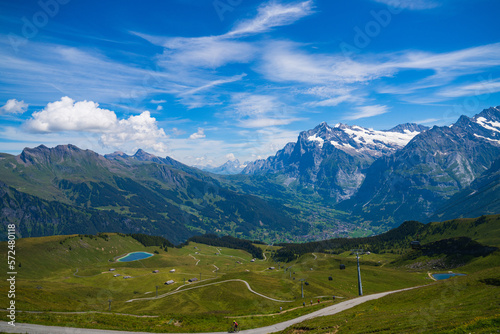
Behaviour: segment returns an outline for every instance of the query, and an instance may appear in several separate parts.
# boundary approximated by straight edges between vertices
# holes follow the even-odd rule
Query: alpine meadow
[[[497,333],[500,326],[500,10],[498,0],[435,0],[194,0],[108,2],[71,0],[0,1],[0,273],[0,333],[47,334],[246,333],[250,334]]]

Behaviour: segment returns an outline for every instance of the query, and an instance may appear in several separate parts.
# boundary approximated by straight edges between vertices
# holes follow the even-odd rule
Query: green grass
[[[500,302],[500,272],[498,267],[488,269],[463,277],[458,277],[438,282],[434,284],[417,289],[390,295],[380,299],[368,302],[336,315],[318,318],[295,325],[282,332],[282,334],[303,333],[313,334],[326,333],[387,333],[495,333],[500,326],[500,314],[498,306]]]
[[[270,255],[280,247],[260,245],[268,259],[251,262],[251,255],[241,250],[214,247],[193,243],[179,249],[170,247],[167,252],[155,247],[144,247],[133,238],[109,233],[109,238],[70,236],[58,236],[16,240],[16,258],[19,264],[16,285],[16,306],[19,311],[36,311],[41,313],[18,312],[16,320],[22,322],[75,327],[165,332],[222,331],[227,329],[233,317],[246,329],[264,326],[294,318],[331,304],[333,295],[348,299],[358,295],[356,257],[347,252],[336,255],[320,253],[305,254],[291,263],[275,263]],[[458,318],[464,316],[469,327],[496,324],[490,306],[497,302],[498,286],[481,282],[496,282],[495,269],[500,268],[500,252],[474,259],[464,266],[454,271],[470,275],[416,290],[397,294],[358,307],[358,311],[318,320],[318,326],[309,323],[289,330],[305,330],[312,333],[335,332],[339,320],[345,333],[364,332],[354,324],[361,318],[374,330],[384,332],[389,326],[394,333],[413,330],[417,327],[404,327],[402,317],[409,316],[416,322],[427,319],[426,313],[438,302],[448,307],[449,302],[443,298],[457,290],[466,300],[451,314],[440,308],[445,320],[458,326]],[[432,283],[426,271],[410,270],[403,266],[394,264],[407,250],[378,254],[363,255],[360,259],[364,295]],[[158,252],[152,258],[132,262],[110,262],[117,257],[133,251]],[[246,280],[256,292],[275,299],[292,301],[288,303],[273,301],[251,293],[242,282],[228,281],[234,279]],[[452,225],[440,232],[443,236],[447,231],[468,231],[473,227],[469,225]],[[8,284],[0,281],[0,303],[7,303]],[[302,302],[318,299],[324,303],[303,308]],[[159,296],[179,289],[180,292],[158,299],[154,298],[157,285]],[[495,242],[495,236],[482,231],[479,237]],[[6,271],[6,252],[2,252],[0,270]],[[305,299],[301,298],[300,278],[308,282],[304,289]],[[455,290],[445,290],[450,282],[461,282]],[[436,321],[426,320],[429,328],[441,329]],[[202,281],[184,284],[184,280],[201,277]],[[171,279],[177,283],[167,286],[162,283]],[[346,270],[339,270],[339,263],[345,264]],[[113,308],[108,311],[109,299]],[[7,249],[5,241],[0,247]],[[133,277],[124,280],[125,274]],[[278,312],[281,305],[284,312]],[[466,314],[469,308],[474,310]],[[132,299],[142,300],[127,302]]]

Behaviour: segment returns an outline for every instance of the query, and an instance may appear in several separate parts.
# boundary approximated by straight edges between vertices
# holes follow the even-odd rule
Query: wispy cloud
[[[233,29],[222,35],[193,37],[170,37],[152,36],[137,32],[130,32],[156,45],[164,47],[164,52],[158,56],[158,64],[164,72],[169,74],[171,82],[177,85],[168,91],[180,97],[180,102],[191,108],[217,104],[216,97],[209,95],[210,90],[217,86],[240,80],[247,74],[236,73],[228,77],[226,68],[225,74],[221,74],[218,70],[230,64],[248,64],[259,58],[262,51],[262,47],[259,42],[242,40],[246,37],[263,33],[277,27],[289,25],[313,13],[313,0],[287,4],[271,1],[260,6],[257,10],[257,14],[252,18],[243,20],[236,24]]]
[[[270,95],[243,93],[236,93],[232,95],[230,106],[228,106],[224,116],[233,119],[238,127],[249,128],[259,128],[274,127],[282,125],[286,125],[304,119],[295,117],[292,112],[287,108],[285,104],[280,101],[279,97]]]
[[[438,95],[451,98],[457,97],[470,96],[476,96],[486,94],[492,94],[500,91],[500,79],[493,80],[491,79],[484,79],[477,82],[469,84],[450,87],[442,90],[438,92]]]
[[[394,74],[395,68],[375,60],[367,59],[360,61],[356,61],[346,58],[342,55],[335,54],[331,55],[327,54],[309,53],[302,50],[300,44],[287,41],[274,41],[266,46],[267,51],[264,55],[258,70],[268,79],[277,82],[297,82],[316,85],[317,84],[340,83],[346,84],[357,82],[363,82],[384,76],[388,76]]]
[[[222,79],[214,80],[202,86],[194,88],[182,93],[182,95],[192,95],[201,91],[217,86],[227,83],[238,81],[245,77],[246,75],[244,72],[243,74],[237,75],[234,76],[226,79]]]
[[[383,114],[388,112],[389,111],[387,106],[383,105],[373,105],[371,106],[366,106],[358,107],[359,112],[346,116],[345,119],[350,120],[356,120],[358,119],[371,117]]]
[[[432,0],[372,0],[374,1],[385,4],[392,7],[406,9],[414,10],[418,10],[431,9],[440,6],[439,2]]]
[[[234,29],[227,33],[224,37],[229,37],[266,32],[275,27],[289,25],[302,18],[310,15],[314,12],[313,1],[309,0],[310,1],[299,2],[288,4],[283,4],[272,1],[262,5],[258,8],[258,12],[257,16],[251,19],[242,21],[236,25]]]
[[[147,97],[150,93],[160,90],[163,82],[167,79],[166,73],[154,72],[108,58],[93,50],[83,50],[67,46],[35,42],[31,42],[19,47],[18,53],[14,55],[9,48],[7,37],[0,35],[0,56],[2,60],[0,64],[0,70],[3,74],[0,80],[0,84],[6,86],[14,94],[25,94],[26,90],[30,92],[30,104],[44,102],[66,95],[82,100],[87,99],[97,100],[103,103],[121,100],[131,101],[135,99]]]

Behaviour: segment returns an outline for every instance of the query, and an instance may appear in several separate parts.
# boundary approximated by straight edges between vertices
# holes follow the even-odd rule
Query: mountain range
[[[313,129],[301,132],[296,142],[289,143],[270,158],[242,164],[235,160],[210,173],[183,164],[169,157],[161,158],[139,149],[134,155],[117,152],[103,156],[89,150],[83,150],[71,144],[49,148],[43,145],[35,148],[26,148],[17,156],[0,152],[0,213],[1,231],[5,236],[7,223],[18,224],[18,234],[23,237],[58,234],[108,232],[145,233],[163,236],[174,242],[182,242],[192,235],[210,232],[270,241],[283,240],[312,240],[360,230],[378,233],[399,225],[406,220],[432,221],[499,213],[500,145],[500,107],[492,107],[471,118],[462,115],[454,125],[427,127],[411,123],[399,125],[389,130],[380,131],[342,124],[332,126],[322,123]]]
[[[140,150],[132,156],[119,152],[103,156],[89,150],[83,150],[73,145],[61,145],[51,149],[42,145],[33,149],[27,148],[19,155],[0,154],[0,206],[2,229],[5,234],[7,224],[16,224],[21,237],[76,233],[91,233],[107,231],[161,235],[167,237],[174,242],[180,242],[195,234],[217,232],[252,237],[256,230],[284,233],[306,231],[305,224],[293,220],[281,205],[251,195],[237,193],[226,188],[208,174],[169,158],[160,158]]]
[[[324,122],[312,130],[301,132],[296,143],[289,143],[274,156],[248,164],[242,173],[249,174],[283,173],[288,177],[289,181],[298,180],[301,185],[314,187],[316,191],[325,197],[331,198],[336,202],[349,198],[358,190],[365,178],[367,168],[377,159],[383,156],[389,155],[401,149],[414,137],[421,132],[427,130],[427,127],[415,124],[405,124],[386,131],[377,131],[356,126],[350,126],[343,124],[338,124],[331,128]]]
[[[249,162],[243,163],[242,163],[237,159],[233,159],[235,160],[229,160],[225,163],[217,167],[211,166],[210,165],[206,166],[192,166],[202,170],[205,171],[216,174],[225,175],[232,175],[241,173],[246,167],[248,163]]]

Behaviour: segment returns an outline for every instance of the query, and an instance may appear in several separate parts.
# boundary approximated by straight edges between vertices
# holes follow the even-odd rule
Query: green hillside
[[[294,318],[332,304],[332,296],[336,296],[336,302],[356,297],[358,292],[357,281],[356,256],[340,248],[307,252],[286,263],[272,260],[285,247],[256,244],[263,252],[264,259],[254,259],[247,251],[191,242],[180,248],[153,246],[146,247],[133,237],[121,234],[108,233],[96,236],[74,235],[19,239],[16,243],[16,304],[17,310],[37,313],[18,312],[16,320],[22,322],[67,326],[160,332],[224,331],[234,317],[246,329],[264,326]],[[498,247],[498,215],[470,220],[463,220],[432,224],[425,228],[425,236],[419,223],[408,223],[379,237],[381,251],[362,255],[360,260],[364,295],[432,283],[428,273],[452,270],[469,275],[453,279],[469,288],[456,290],[469,301],[460,305],[456,312],[450,315],[443,309],[452,324],[461,316],[466,323],[489,323],[495,318],[489,305],[495,302],[498,277],[493,274],[500,268],[500,253],[492,247]],[[429,308],[436,296],[442,296],[444,305],[449,305],[448,297],[453,297],[454,290],[446,290],[447,283],[440,282],[411,292],[390,296],[391,300],[403,295],[400,309],[395,306],[383,306],[386,299],[375,303],[370,310],[379,310],[380,314],[368,312],[348,313],[347,323],[352,324],[354,318],[365,317],[377,328],[376,319],[383,319],[380,324],[394,325],[400,315],[416,314],[415,322],[425,316],[424,310]],[[447,254],[419,252],[440,250],[452,240],[461,240],[468,236],[476,239],[465,243],[451,243],[463,253],[456,253],[466,260],[457,268],[438,267],[420,266],[416,264],[441,258]],[[409,243],[401,241],[404,231],[422,235],[423,250],[411,250]],[[130,262],[116,262],[117,258],[134,251],[145,251],[155,255],[147,259]],[[316,330],[318,334],[333,331],[328,319],[323,319],[326,330],[309,324],[292,330]],[[0,302],[7,303],[8,284],[0,281]],[[466,253],[477,245],[493,250],[486,253]],[[339,245],[348,241],[353,245],[365,244],[363,239],[338,239]],[[6,252],[3,252],[0,270],[7,272]],[[412,311],[408,309],[413,301],[423,303]],[[303,307],[301,303],[315,300],[314,304]],[[301,298],[301,281],[304,285],[304,299]],[[438,328],[437,322],[432,322],[429,328]],[[394,314],[394,321],[383,314]],[[163,284],[172,279],[174,284]],[[468,315],[466,310],[476,308]],[[4,241],[0,247],[7,249]]]
[[[0,238],[5,240],[7,224],[16,224],[18,235],[22,237],[43,236],[58,234],[107,232],[144,233],[163,236],[176,243],[184,241],[191,236],[202,233],[222,233],[254,239],[260,237],[269,239],[278,234],[282,236],[307,233],[308,227],[305,222],[296,221],[280,203],[268,201],[249,194],[242,194],[228,189],[207,174],[169,159],[162,159],[152,156],[151,160],[145,160],[144,154],[125,158],[106,158],[88,150],[82,150],[72,144],[48,148],[43,145],[33,149],[25,149],[20,156],[0,154],[0,209],[3,213],[0,218]]]
[[[449,221],[424,224],[414,221],[408,221],[396,228],[382,234],[370,237],[358,238],[329,239],[321,241],[299,244],[282,244],[283,247],[276,253],[275,258],[284,261],[289,261],[301,255],[310,252],[319,251],[334,252],[347,251],[351,249],[361,249],[377,253],[389,252],[401,254],[410,246],[411,241],[417,240],[424,244],[443,239],[461,237],[468,237],[487,246],[495,246],[500,244],[500,215],[493,215],[470,219],[457,219]]]
[[[290,327],[280,333],[285,334],[305,333],[310,334],[336,333],[340,334],[345,333],[353,334],[370,333],[444,333],[448,334],[469,333],[496,333],[500,327],[500,315],[498,307],[500,300],[500,258],[497,253],[494,260],[489,263],[493,268],[482,270],[467,276],[444,280],[422,288],[396,293],[374,301],[370,301],[346,311],[332,316],[316,318]]]

